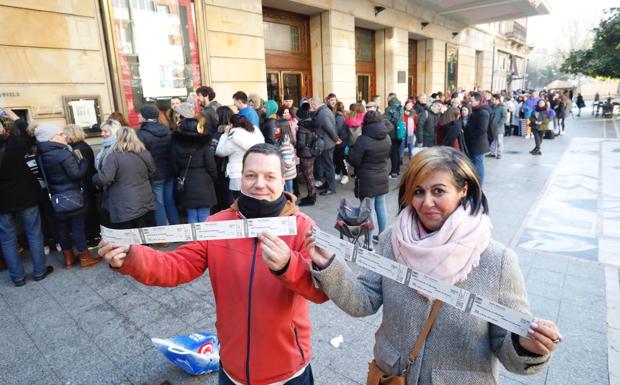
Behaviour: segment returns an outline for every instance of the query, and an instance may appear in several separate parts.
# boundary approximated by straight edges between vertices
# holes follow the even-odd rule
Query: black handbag
[[[61,214],[69,213],[83,208],[85,204],[82,187],[78,190],[71,190],[55,194],[51,194],[50,190],[50,186],[48,182],[41,157],[37,156],[39,170],[45,182],[54,212]]]
[[[175,186],[176,188],[176,192],[180,194],[184,192],[185,190],[185,184],[188,172],[193,156],[198,149],[197,147],[189,156],[189,158],[185,169],[182,176],[177,177]]]

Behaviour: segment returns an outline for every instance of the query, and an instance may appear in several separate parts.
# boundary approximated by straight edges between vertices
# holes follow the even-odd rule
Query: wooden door
[[[376,74],[375,51],[375,35],[374,31],[360,28],[355,28],[355,35],[356,68],[357,86],[356,94],[358,101],[364,100],[369,101],[376,93],[376,85],[375,78]]]

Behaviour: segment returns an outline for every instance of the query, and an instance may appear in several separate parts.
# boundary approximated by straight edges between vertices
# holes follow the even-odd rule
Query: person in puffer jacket
[[[118,246],[103,240],[99,253],[106,258],[111,268],[146,285],[166,287],[174,287],[202,277],[207,268],[216,303],[216,328],[220,344],[220,361],[219,384],[229,385],[240,384],[264,385],[281,384],[313,384],[312,368],[311,329],[307,302],[322,303],[328,300],[323,291],[315,287],[310,274],[311,266],[304,239],[314,224],[313,220],[295,206],[295,196],[283,191],[284,180],[280,157],[276,148],[268,144],[257,144],[248,150],[242,161],[243,175],[241,186],[243,192],[231,207],[209,217],[207,223],[216,223],[221,221],[273,217],[293,217],[297,226],[297,234],[277,237],[266,231],[255,238],[195,241],[187,243],[173,251],[158,251],[144,245]]]
[[[174,199],[174,178],[171,157],[171,149],[172,141],[170,129],[158,121],[160,113],[159,109],[153,105],[144,105],[140,110],[140,117],[141,125],[138,131],[138,137],[152,156],[156,166],[156,173],[154,178],[151,182],[152,189],[156,200],[155,221],[157,226],[180,224],[179,216]]]

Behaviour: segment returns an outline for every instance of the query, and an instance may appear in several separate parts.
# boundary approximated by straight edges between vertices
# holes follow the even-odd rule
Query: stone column
[[[205,5],[205,13],[208,63],[206,63],[208,78],[204,83],[213,87],[216,93],[216,98],[222,105],[229,105],[233,104],[232,95],[240,89],[248,94],[257,93],[266,99],[266,72],[263,27],[262,4],[261,0],[238,0],[233,3],[222,0],[206,0]]]
[[[444,91],[445,85],[445,70],[446,64],[445,60],[446,50],[446,42],[438,39],[427,39],[418,41],[418,94],[423,92],[429,95],[435,92]]]
[[[335,93],[342,102],[347,106],[355,101],[356,80],[355,69],[355,24],[353,15],[331,10],[310,17],[310,32],[313,86],[314,96],[323,98],[330,93]]]
[[[408,60],[408,33],[405,29],[391,28],[386,29],[375,32],[376,58],[377,95],[381,95],[381,99],[384,104],[383,109],[387,103],[387,95],[392,92],[396,94],[400,101],[404,103],[408,95],[407,82]],[[402,83],[398,82],[398,71],[403,71],[405,75]]]
[[[475,57],[476,53],[475,49],[468,47],[463,46],[459,46],[458,61],[458,79],[457,86],[459,89],[472,90],[474,86],[476,73],[476,68]]]

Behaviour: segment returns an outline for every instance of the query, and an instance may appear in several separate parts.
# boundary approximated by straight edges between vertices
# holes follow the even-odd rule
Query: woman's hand
[[[313,236],[310,230],[306,235],[305,239],[305,243],[308,253],[311,258],[312,262],[321,269],[328,265],[333,256],[328,252],[320,247],[316,245],[316,240]]]
[[[558,326],[552,321],[538,318],[535,318],[531,325],[529,332],[529,338],[519,337],[519,343],[521,347],[530,352],[541,355],[546,355],[557,349],[557,344],[562,341]]]

